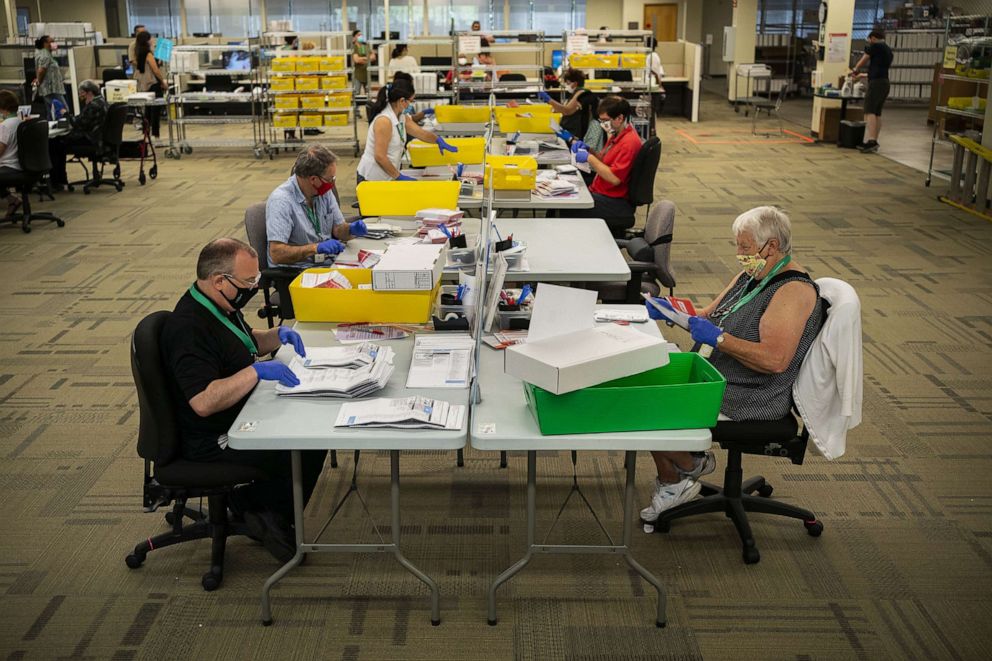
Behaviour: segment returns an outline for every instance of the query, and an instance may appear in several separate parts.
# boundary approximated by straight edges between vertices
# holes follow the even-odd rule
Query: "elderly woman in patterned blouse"
[[[787,215],[775,207],[765,206],[752,209],[738,216],[732,226],[737,246],[737,258],[742,269],[716,299],[690,320],[690,331],[695,342],[715,347],[709,362],[726,377],[727,385],[721,409],[721,419],[741,421],[782,419],[791,407],[791,390],[803,360],[821,326],[823,310],[817,287],[804,270],[792,257],[791,224]],[[657,472],[651,504],[641,511],[642,521],[649,523],[655,521],[661,512],[696,497],[701,489],[698,478],[715,470],[713,453],[653,452]],[[648,303],[651,318],[662,319],[660,314]],[[664,299],[653,299],[664,307],[668,305]]]

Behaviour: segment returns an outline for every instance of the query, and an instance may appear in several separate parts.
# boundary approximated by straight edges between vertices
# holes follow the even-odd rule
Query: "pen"
[[[444,224],[440,224],[442,225],[438,225],[438,227],[447,238],[453,238],[452,235]]]
[[[498,230],[498,226],[497,228],[495,224],[493,224],[493,228],[497,235],[497,237],[499,241],[502,241],[502,239]]]
[[[531,288],[529,284],[525,284],[521,290],[521,294],[517,300],[517,303],[522,305],[524,301],[531,293]]]

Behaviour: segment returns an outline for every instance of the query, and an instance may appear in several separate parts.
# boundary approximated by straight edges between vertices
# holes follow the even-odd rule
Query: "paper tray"
[[[713,427],[716,423],[726,384],[724,377],[707,361],[696,353],[671,353],[666,366],[558,396],[528,383],[523,383],[524,393],[529,407],[543,435],[706,428]]]

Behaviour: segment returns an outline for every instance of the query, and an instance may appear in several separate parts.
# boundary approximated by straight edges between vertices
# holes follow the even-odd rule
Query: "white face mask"
[[[573,83],[566,83],[565,86],[565,90],[569,93],[573,93],[577,90],[577,85]]]
[[[600,120],[599,122],[602,129],[605,133],[609,134],[613,134],[613,130],[610,120]]]

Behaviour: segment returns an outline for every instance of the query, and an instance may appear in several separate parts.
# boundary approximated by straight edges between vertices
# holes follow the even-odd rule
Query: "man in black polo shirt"
[[[864,153],[878,152],[879,146],[877,139],[881,128],[881,114],[883,105],[889,94],[889,68],[893,60],[892,50],[885,42],[884,31],[876,28],[869,35],[865,52],[851,71],[856,75],[861,67],[868,65],[868,87],[864,101],[864,111],[866,122],[866,142],[858,148]]]
[[[240,311],[256,292],[260,276],[257,254],[249,245],[230,237],[209,242],[201,251],[197,263],[197,280],[179,300],[164,326],[160,343],[163,361],[169,374],[172,397],[177,408],[183,458],[193,461],[220,461],[250,465],[262,469],[271,479],[236,488],[231,498],[231,508],[235,515],[243,517],[250,530],[278,560],[287,561],[295,554],[295,537],[289,524],[293,514],[290,453],[277,451],[241,451],[227,447],[227,433],[256,384],[261,380],[274,380],[290,387],[300,382],[290,368],[277,360],[259,361],[258,357],[274,351],[282,344],[292,344],[298,355],[306,355],[301,336],[290,328],[278,327],[262,331],[250,328]],[[304,501],[309,499],[321,471],[326,451],[303,452]]]

